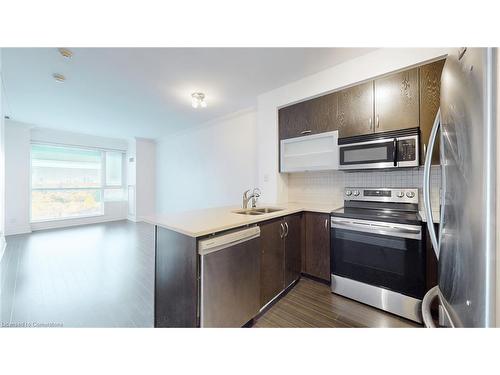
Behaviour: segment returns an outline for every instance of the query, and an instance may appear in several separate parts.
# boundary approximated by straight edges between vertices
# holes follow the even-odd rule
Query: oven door
[[[416,298],[422,299],[425,293],[425,248],[423,247],[421,226],[379,222],[331,217],[331,269],[333,274],[375,286],[381,287]]]
[[[339,145],[339,169],[365,169],[388,168],[392,168],[397,167],[397,138],[392,139],[384,139],[373,141],[345,144]]]

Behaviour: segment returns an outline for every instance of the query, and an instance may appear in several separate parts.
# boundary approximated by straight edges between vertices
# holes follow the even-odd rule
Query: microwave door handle
[[[397,138],[394,138],[393,141],[393,159],[394,167],[397,167],[397,150],[398,142]]]

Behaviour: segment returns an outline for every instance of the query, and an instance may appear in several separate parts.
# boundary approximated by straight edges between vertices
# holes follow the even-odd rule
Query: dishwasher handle
[[[198,241],[198,252],[200,255],[204,255],[228,248],[229,247],[260,237],[260,226],[255,226],[250,228],[244,229],[221,235],[212,237]]]

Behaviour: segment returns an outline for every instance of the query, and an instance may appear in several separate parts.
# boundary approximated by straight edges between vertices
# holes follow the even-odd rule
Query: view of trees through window
[[[32,197],[31,212],[32,221],[50,220],[98,215],[103,214],[103,203],[105,196],[110,196],[117,200],[123,199],[123,183],[122,178],[123,154],[119,152],[84,149],[79,148],[37,144],[33,144],[31,150]],[[110,179],[112,187],[108,189],[107,183]]]

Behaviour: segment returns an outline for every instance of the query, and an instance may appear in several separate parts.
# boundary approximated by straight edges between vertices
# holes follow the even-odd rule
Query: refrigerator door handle
[[[438,109],[434,122],[425,156],[423,183],[423,189],[424,207],[428,231],[437,259],[439,259],[439,245],[434,226],[434,222],[432,214],[432,209],[430,199],[430,176],[432,159],[432,155],[436,138],[440,125],[440,109]]]
[[[448,323],[451,328],[455,328],[455,325],[452,320],[448,311],[441,301],[441,297],[438,284],[432,288],[428,290],[424,297],[422,301],[421,307],[422,313],[422,319],[424,324],[426,328],[437,328],[431,313],[431,306],[434,299],[438,298],[439,303],[441,308],[440,311],[442,311]]]
[[[426,328],[436,328],[436,326],[432,317],[431,312],[431,306],[432,302],[438,295],[438,286],[435,286],[429,290],[425,295],[422,301],[422,319]]]

